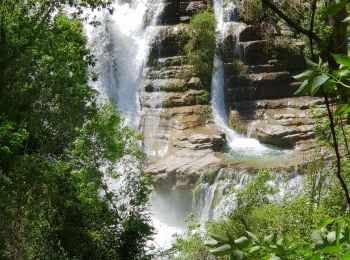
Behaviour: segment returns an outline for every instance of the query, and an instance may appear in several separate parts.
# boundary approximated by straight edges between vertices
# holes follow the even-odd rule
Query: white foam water
[[[224,76],[224,64],[219,54],[217,53],[214,58],[214,71],[213,71],[211,88],[212,96],[211,104],[215,123],[227,136],[229,148],[233,150],[237,154],[252,156],[264,155],[270,153],[274,153],[277,152],[263,145],[256,139],[245,137],[236,133],[235,131],[228,126],[227,117],[227,113],[225,101]],[[236,6],[232,4],[227,7],[225,12],[223,0],[214,0],[214,11],[217,23],[216,29],[217,33],[216,45],[218,49],[222,43],[229,28],[230,29],[236,31],[236,44],[238,47],[239,41],[239,34],[245,25],[239,22],[236,22],[234,18],[234,14]]]
[[[95,69],[100,79],[94,85],[96,89],[100,92],[102,99],[112,98],[118,105],[125,119],[127,124],[135,128],[139,128],[140,114],[140,110],[138,94],[139,88],[143,75],[143,71],[146,62],[149,55],[150,47],[157,33],[156,21],[163,8],[163,2],[155,0],[137,0],[133,1],[117,0],[112,4],[113,12],[103,11],[92,13],[102,25],[95,28],[91,26],[86,26],[87,35],[88,35],[95,55],[97,60]]]

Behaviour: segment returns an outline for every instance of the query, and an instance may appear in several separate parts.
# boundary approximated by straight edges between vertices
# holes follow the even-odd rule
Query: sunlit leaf
[[[214,239],[218,241],[225,242],[229,242],[229,238],[226,236],[215,234],[214,235],[213,233],[209,235]]]
[[[260,246],[255,246],[249,250],[249,253],[253,254],[259,251],[261,248]]]
[[[334,254],[341,253],[341,249],[339,247],[335,246],[328,246],[326,247],[325,247],[319,250],[319,251],[323,253],[327,253]]]
[[[313,67],[317,68],[319,65],[314,62],[308,58],[306,56],[305,58],[307,65],[311,66],[309,67]]]
[[[308,80],[304,80],[304,81],[297,91],[293,94],[298,95],[304,95],[308,93],[310,91],[311,85],[310,85]]]
[[[258,237],[254,234],[248,231],[246,231],[247,235],[255,242],[259,242],[259,241]]]
[[[300,74],[293,76],[294,79],[298,80],[302,80],[302,79],[311,77],[315,75],[315,71],[313,70],[306,70],[306,71]]]
[[[320,230],[324,228],[335,221],[335,218],[326,218],[324,219],[323,219],[319,226],[318,225],[317,229]]]
[[[249,239],[247,237],[243,236],[239,238],[234,241],[236,244],[240,245],[245,244],[249,242]]]
[[[340,260],[350,260],[350,250],[349,250],[345,252],[340,258]]]
[[[312,83],[311,92],[310,90],[311,95],[315,95],[319,90],[322,85],[329,79],[329,76],[325,75],[322,75],[315,77]]]
[[[338,64],[343,65],[349,68],[350,68],[350,58],[348,56],[340,54],[332,54],[332,55],[334,59]]]
[[[209,249],[209,252],[216,256],[222,256],[229,255],[231,252],[231,246],[227,244],[223,245],[219,247],[213,249]]]

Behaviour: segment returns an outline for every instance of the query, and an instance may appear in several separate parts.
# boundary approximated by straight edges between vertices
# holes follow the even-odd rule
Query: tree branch
[[[334,120],[333,114],[330,108],[330,105],[329,100],[327,94],[322,90],[324,97],[327,110],[330,124],[330,128],[333,141],[333,146],[336,157],[336,167],[337,165],[336,175],[340,183],[344,193],[348,206],[348,210],[350,210],[350,197],[348,188],[341,174],[341,156],[339,151],[339,147],[336,134]]]
[[[264,4],[266,5],[282,19],[290,26],[296,30],[296,31],[305,35],[312,39],[321,44],[322,42],[321,38],[320,38],[312,31],[306,29],[301,26],[297,23],[295,22],[284,13],[270,0],[261,0],[263,3]]]

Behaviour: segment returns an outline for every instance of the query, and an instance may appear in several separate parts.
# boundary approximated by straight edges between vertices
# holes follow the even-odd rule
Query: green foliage
[[[196,104],[204,105],[208,105],[210,102],[210,96],[208,92],[206,92],[198,96],[196,96]]]
[[[219,170],[217,169],[211,169],[213,170],[208,170],[204,172],[202,177],[204,182],[205,182],[211,185],[214,184],[216,178],[219,172]]]
[[[162,103],[162,107],[165,108],[170,108],[174,106],[173,102],[170,100],[164,100]]]
[[[328,72],[329,70],[328,64],[323,62],[320,57],[318,64],[306,58],[306,61],[308,65],[308,69],[302,73],[298,75],[294,76],[294,78],[302,82],[302,84],[296,93],[298,95],[302,95],[309,94],[313,96],[321,91],[326,94],[331,96],[335,96],[341,101],[338,106],[335,112],[335,116],[347,116],[350,112],[350,107],[348,98],[347,98],[350,93],[350,87],[346,83],[350,78],[350,58],[344,55],[334,54],[333,57],[337,64],[341,65],[338,70],[333,70],[332,73]]]
[[[172,248],[170,254],[170,255],[174,256],[169,259],[196,260],[211,259],[211,255],[204,244],[204,239],[203,235],[199,231],[200,224],[194,221],[192,215],[187,219],[188,227],[185,234],[180,236],[179,234],[176,238],[176,241]],[[180,255],[177,254],[180,253]]]
[[[333,259],[348,259],[349,255],[348,249],[350,244],[349,227],[348,223],[344,223],[341,219],[333,219],[329,218],[324,220],[317,230],[313,232],[308,240],[300,239],[284,244],[282,239],[278,239],[277,235],[272,233],[261,238],[247,230],[245,236],[235,239],[229,235],[224,236],[215,234],[211,234],[212,241],[207,242],[206,245],[210,248],[209,251],[216,256],[229,256],[233,259],[322,259],[325,257]],[[334,222],[334,228],[330,230],[324,228]]]
[[[214,15],[208,11],[204,11],[195,15],[191,20],[189,27],[189,35],[190,39],[185,48],[187,54],[189,59],[190,63],[194,65],[194,71],[198,76],[200,78],[204,88],[208,87],[210,84],[211,76],[213,68],[213,60],[215,53],[215,30],[216,24]]]
[[[184,92],[188,90],[188,87],[186,83],[178,83],[180,84],[176,84],[171,86],[161,87],[160,90],[166,92]]]
[[[110,0],[54,1],[29,0],[31,1],[5,1],[0,4],[0,204],[0,259],[147,259],[146,244],[153,232],[147,212],[148,195],[150,191],[149,183],[143,175],[140,164],[145,156],[139,148],[140,136],[125,126],[116,107],[108,104],[99,106],[95,102],[96,94],[88,84],[91,77],[96,81],[96,75],[89,75],[88,66],[93,64],[93,59],[86,47],[86,40],[81,22],[76,18],[66,16],[62,10],[70,3],[77,12],[83,7],[97,8],[107,6]],[[123,186],[113,191],[107,184],[113,179],[124,182]],[[124,168],[127,174],[120,172],[120,163],[125,163]]]

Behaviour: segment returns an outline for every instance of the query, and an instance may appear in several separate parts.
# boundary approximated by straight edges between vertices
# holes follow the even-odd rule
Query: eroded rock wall
[[[292,170],[303,162],[303,154],[265,163],[228,159],[223,150],[226,143],[226,137],[213,122],[210,101],[209,86],[202,86],[200,80],[193,72],[193,66],[189,63],[184,50],[187,40],[188,22],[195,13],[206,8],[206,1],[165,1],[164,11],[159,22],[159,34],[152,50],[146,71],[146,76],[140,91],[140,99],[142,114],[142,127],[145,148],[150,158],[147,171],[153,174],[155,191],[161,192],[189,190],[204,170],[209,168],[224,167],[256,173],[259,169],[264,168],[279,170],[284,169]],[[237,131],[258,139],[263,143],[274,145],[278,147],[306,151],[312,148],[313,131],[312,133],[313,120],[307,111],[313,101],[322,106],[322,100],[305,97],[294,97],[293,93],[299,86],[291,77],[302,68],[301,56],[293,56],[289,62],[275,57],[266,51],[268,43],[257,28],[247,24],[238,36],[236,32],[228,33],[224,50],[226,103],[228,111],[230,126]]]
[[[301,86],[292,77],[305,68],[302,52],[303,43],[297,42],[291,37],[275,32],[276,36],[271,41],[284,40],[284,44],[289,46],[282,48],[274,42],[270,42],[264,38],[260,28],[248,24],[238,35],[229,35],[226,40],[229,46],[238,50],[234,56],[226,50],[225,65],[225,87],[227,94],[227,104],[229,112],[229,121],[230,127],[243,134],[257,139],[263,143],[286,149],[308,150],[312,148],[313,126],[314,121],[308,111],[311,105],[316,104],[322,107],[323,103],[320,98],[296,97],[293,93]]]

